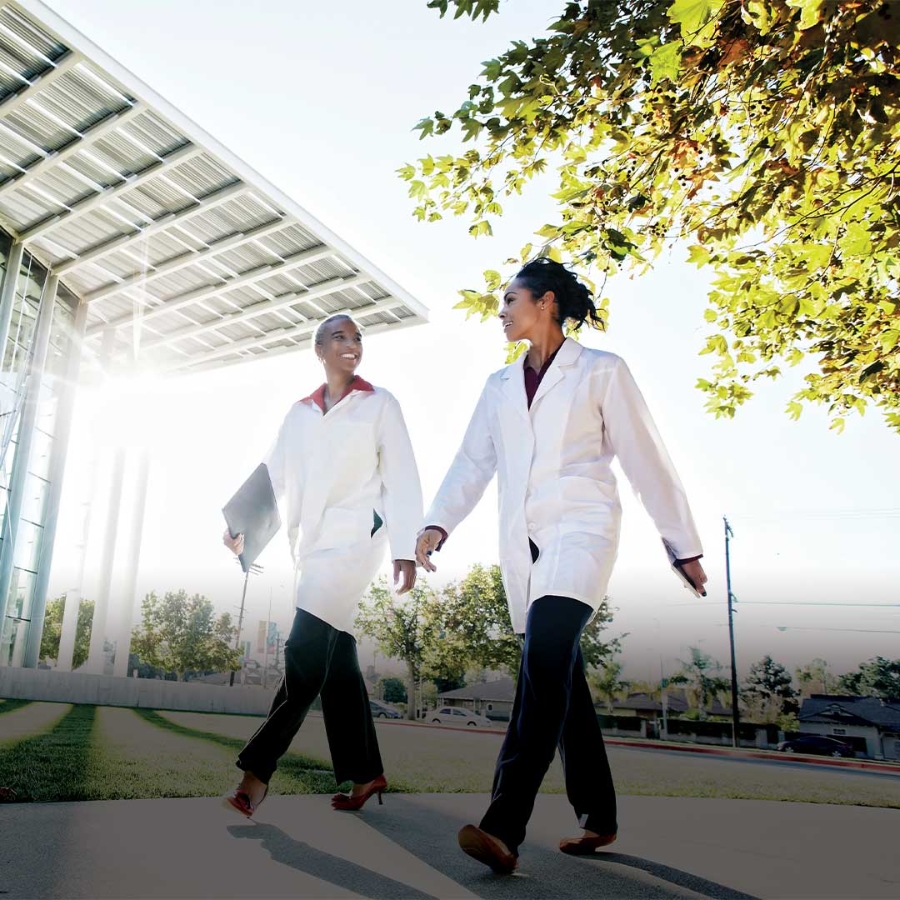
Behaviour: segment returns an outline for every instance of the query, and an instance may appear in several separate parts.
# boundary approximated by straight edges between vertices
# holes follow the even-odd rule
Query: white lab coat
[[[473,510],[496,471],[499,483],[500,564],[514,631],[524,633],[528,605],[546,595],[568,596],[590,605],[596,613],[605,595],[618,548],[621,507],[611,463],[615,456],[661,534],[680,559],[702,555],[702,549],[683,489],[640,392],[623,360],[611,353],[589,349],[567,338],[544,376],[529,411],[524,383],[524,358],[489,376],[460,448],[425,519],[425,524],[441,526],[448,534]],[[528,538],[537,545],[541,554],[533,565]]]
[[[342,631],[352,632],[361,598],[382,564],[387,544],[392,559],[414,560],[416,535],[422,515],[422,495],[415,458],[399,403],[389,392],[357,379],[357,386],[325,415],[312,397],[295,403],[289,411],[265,460],[288,536],[295,565],[295,604]],[[384,523],[373,536],[376,514]]]

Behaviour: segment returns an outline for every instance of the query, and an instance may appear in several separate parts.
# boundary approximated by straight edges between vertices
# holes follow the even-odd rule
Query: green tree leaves
[[[450,583],[438,594],[421,581],[414,590],[400,598],[393,595],[384,580],[372,586],[362,603],[356,624],[361,633],[377,641],[383,655],[406,662],[410,686],[428,678],[444,683],[460,681],[467,671],[505,671],[515,678],[518,671],[522,649],[518,638],[513,630],[499,566],[474,565],[459,582]],[[613,619],[613,610],[606,597],[582,635],[581,647],[586,667],[590,670],[603,665],[621,650],[620,638],[611,638],[605,633]]]
[[[41,641],[40,659],[57,659],[59,650],[66,597],[60,596],[48,602],[46,607],[44,625]],[[94,601],[81,600],[79,608],[72,664],[72,668],[77,669],[87,661],[89,650],[94,608]]]
[[[183,589],[176,592],[167,592],[161,599],[154,591],[145,596],[142,606],[142,621],[133,631],[132,650],[143,662],[167,672],[176,672],[179,681],[183,679],[186,671],[223,671],[239,668],[240,652],[230,647],[236,634],[230,614],[225,612],[217,617],[210,599],[196,594],[189,597]]]
[[[724,0],[675,0],[668,9],[668,17],[672,22],[681,26],[681,38],[686,45],[695,46],[708,46],[713,36],[713,30],[708,28],[709,34],[703,34],[709,24],[718,14],[724,4]]]
[[[711,374],[697,382],[715,416],[731,416],[752,394],[753,381],[779,375],[781,361],[810,360],[805,387],[790,399],[789,414],[796,417],[796,404],[824,404],[838,430],[849,415],[876,405],[891,428],[900,431],[900,31],[900,7],[885,0],[830,2],[819,0],[618,0],[614,3],[567,0],[545,34],[529,42],[518,41],[488,63],[456,112],[432,116],[417,125],[423,137],[456,129],[474,148],[459,156],[425,157],[398,173],[409,183],[417,217],[426,222],[447,213],[468,217],[472,235],[488,234],[506,196],[523,192],[540,172],[556,170],[557,218],[542,225],[527,256],[552,254],[605,285],[607,277],[623,272],[642,273],[667,247],[685,247],[689,263],[713,270],[709,307]],[[482,289],[471,289],[465,297],[467,314],[493,315],[498,287],[494,275]],[[497,2],[447,0],[431,6],[475,19],[497,12]],[[501,284],[513,273],[501,270]]]

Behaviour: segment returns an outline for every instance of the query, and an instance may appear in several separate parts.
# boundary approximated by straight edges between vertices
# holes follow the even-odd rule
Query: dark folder
[[[265,464],[260,464],[223,508],[223,513],[229,530],[232,536],[244,534],[244,549],[239,558],[243,570],[245,574],[281,526],[277,505],[269,473]]]

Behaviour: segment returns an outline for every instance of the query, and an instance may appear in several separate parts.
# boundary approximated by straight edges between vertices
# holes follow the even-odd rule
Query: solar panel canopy
[[[88,354],[108,366],[133,365],[159,373],[185,374],[308,348],[317,324],[333,313],[350,311],[368,333],[425,322],[427,309],[303,209],[101,51],[42,3],[25,1],[0,5],[0,223],[88,306],[86,337]]]

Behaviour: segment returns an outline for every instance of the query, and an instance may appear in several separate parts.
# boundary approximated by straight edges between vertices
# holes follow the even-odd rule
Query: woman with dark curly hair
[[[579,648],[581,633],[603,601],[617,552],[621,509],[611,463],[616,456],[686,578],[702,592],[706,577],[700,564],[701,546],[683,488],[626,364],[612,353],[589,349],[563,334],[564,325],[601,324],[588,289],[563,265],[542,257],[526,265],[506,289],[499,315],[507,341],[526,341],[530,347],[522,359],[489,376],[460,448],[427,515],[417,543],[417,562],[432,572],[431,555],[473,509],[496,472],[499,478],[500,563],[514,631],[524,637],[523,652],[511,721],[497,762],[491,803],[479,826],[467,825],[458,834],[462,850],[499,872],[512,872],[541,783],[558,747],[564,767],[567,793],[584,834],[561,841],[560,849],[568,854],[587,855],[615,841],[617,830],[615,791]]]

